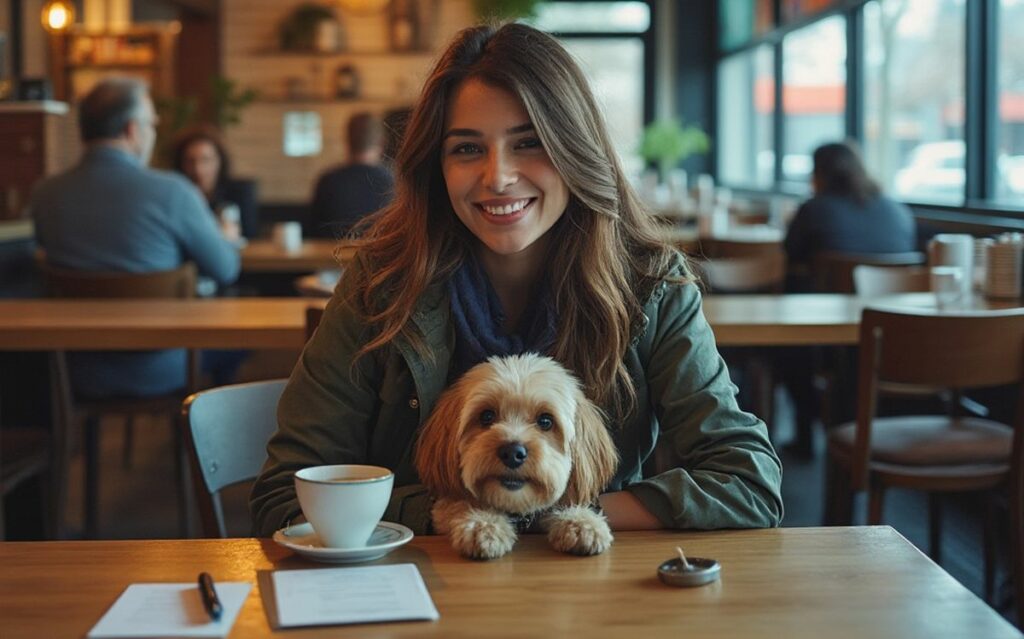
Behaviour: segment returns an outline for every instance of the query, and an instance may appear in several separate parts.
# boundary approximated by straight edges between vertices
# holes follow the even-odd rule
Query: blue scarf
[[[544,283],[536,302],[525,309],[520,325],[525,329],[521,334],[506,334],[503,329],[505,315],[497,294],[476,258],[470,254],[448,280],[452,316],[456,335],[455,352],[449,376],[453,381],[473,366],[494,355],[504,356],[528,352],[545,353],[554,343],[556,335],[555,311],[549,287]]]

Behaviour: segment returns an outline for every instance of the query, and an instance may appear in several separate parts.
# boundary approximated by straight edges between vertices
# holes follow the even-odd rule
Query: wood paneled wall
[[[350,114],[366,110],[384,114],[387,110],[412,104],[441,47],[459,30],[473,23],[475,18],[469,0],[420,0],[420,6],[434,17],[436,27],[433,50],[414,53],[392,53],[389,46],[387,13],[374,16],[351,16],[340,12],[348,53],[328,56],[278,52],[278,26],[302,0],[224,0],[222,5],[221,50],[223,72],[244,87],[259,89],[262,98],[244,111],[242,124],[230,129],[227,135],[237,176],[254,178],[259,181],[260,200],[277,204],[302,204],[309,200],[316,177],[325,169],[344,161],[344,128]],[[323,149],[318,156],[286,157],[283,151],[283,116],[288,111],[316,111],[322,118]],[[335,70],[344,63],[351,63],[360,71],[362,99],[353,101],[332,100]],[[301,78],[311,97],[307,100],[287,100],[287,82],[291,78]]]

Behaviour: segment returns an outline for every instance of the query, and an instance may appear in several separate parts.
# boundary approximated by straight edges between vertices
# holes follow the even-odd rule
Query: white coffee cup
[[[935,295],[937,308],[942,310],[954,307],[963,299],[964,294],[963,290],[964,268],[957,266],[932,266],[930,270],[930,278],[931,288]]]
[[[966,296],[970,295],[972,290],[974,254],[974,238],[967,234],[936,234],[928,244],[929,266],[935,267],[944,266],[960,267],[963,272],[963,278],[961,282],[962,293]]]
[[[286,222],[280,222],[274,225],[272,235],[274,243],[282,250],[290,253],[300,251],[302,244],[302,228],[300,223],[296,221],[290,221]]]
[[[390,499],[394,478],[393,473],[387,468],[365,465],[328,465],[305,468],[296,472],[294,478],[297,497],[302,511],[325,547],[348,549],[365,547],[386,509]]]

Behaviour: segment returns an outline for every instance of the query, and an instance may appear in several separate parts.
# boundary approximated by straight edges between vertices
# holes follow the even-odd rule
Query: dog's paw
[[[448,535],[455,550],[465,557],[476,559],[494,559],[502,556],[511,550],[517,539],[516,533],[506,516],[502,514],[469,507],[462,513],[449,520]]]
[[[604,517],[585,506],[571,506],[566,508],[554,510],[545,517],[544,525],[548,532],[548,540],[552,547],[561,552],[580,555],[593,555],[603,553],[613,542],[613,535]]]

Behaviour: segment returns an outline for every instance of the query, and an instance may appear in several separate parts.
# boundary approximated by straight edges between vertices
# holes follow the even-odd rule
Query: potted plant
[[[511,19],[532,16],[537,6],[544,0],[474,0],[477,15],[482,19]]]
[[[645,127],[639,151],[641,156],[648,162],[657,165],[662,181],[667,181],[671,170],[690,155],[706,153],[710,147],[710,140],[706,133],[697,125],[685,125],[678,119],[656,121]]]

